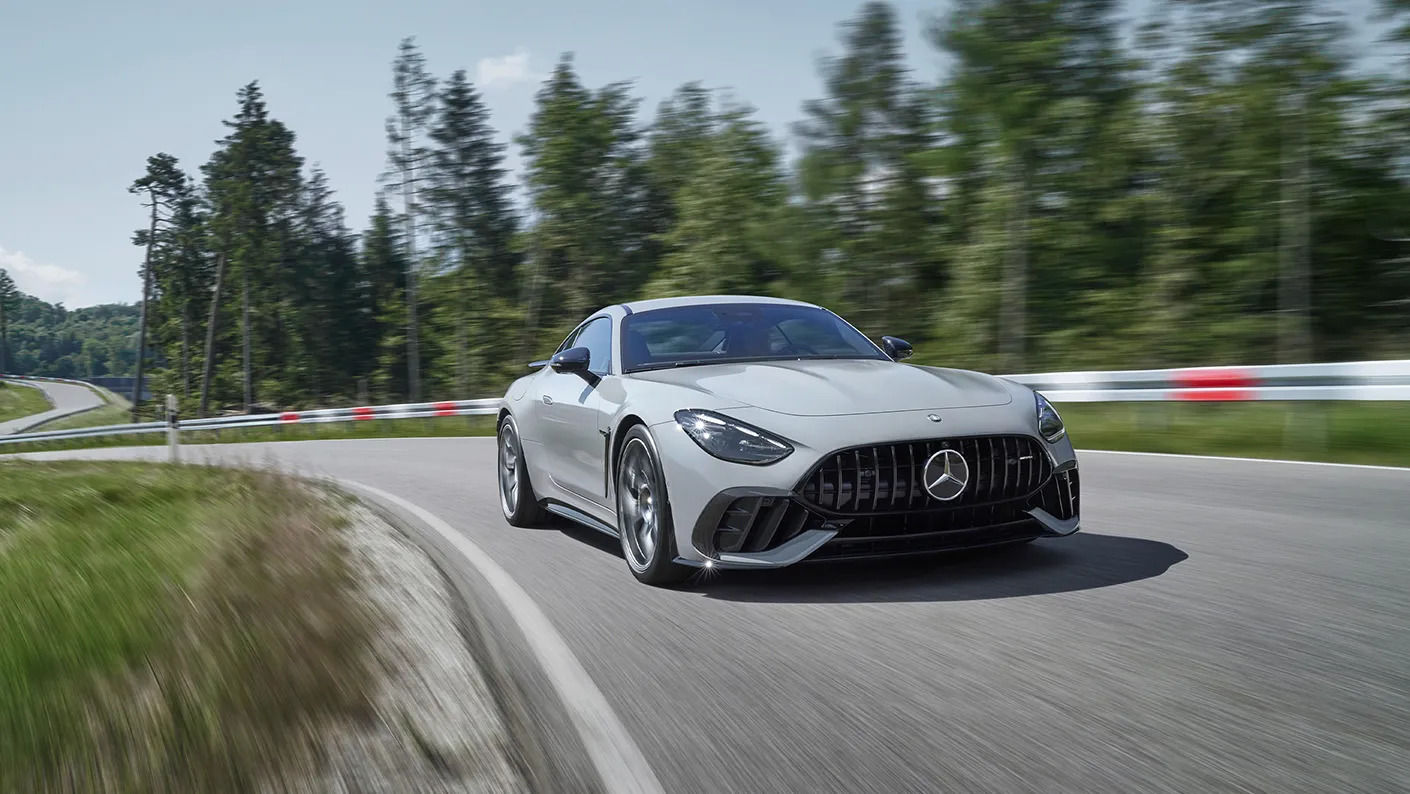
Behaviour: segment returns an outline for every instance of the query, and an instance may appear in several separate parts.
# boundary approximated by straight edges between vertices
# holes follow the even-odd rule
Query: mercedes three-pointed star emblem
[[[963,493],[969,478],[969,467],[962,454],[955,449],[941,449],[928,459],[922,472],[923,485],[930,495],[939,500],[948,501],[955,499]]]

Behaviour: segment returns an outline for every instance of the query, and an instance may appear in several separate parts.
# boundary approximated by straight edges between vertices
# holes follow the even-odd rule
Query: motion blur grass
[[[50,405],[40,390],[25,386],[0,381],[0,422],[16,419],[50,410]]]
[[[1410,467],[1410,402],[1300,402],[1198,403],[1191,402],[1137,403],[1062,403],[1056,404],[1077,448],[1338,462]]]
[[[272,473],[125,463],[38,463],[0,462],[0,704],[0,791],[253,791],[291,764],[310,763],[317,729],[325,720],[363,713],[367,697],[360,687],[373,618],[350,594],[353,584],[336,531],[344,519],[331,503]]]

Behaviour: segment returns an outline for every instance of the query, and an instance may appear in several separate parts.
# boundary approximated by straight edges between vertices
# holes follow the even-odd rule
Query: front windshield
[[[885,355],[873,343],[831,312],[816,307],[767,303],[693,305],[644,311],[625,317],[622,329],[622,359],[624,372],[728,362],[831,358],[885,359]]]

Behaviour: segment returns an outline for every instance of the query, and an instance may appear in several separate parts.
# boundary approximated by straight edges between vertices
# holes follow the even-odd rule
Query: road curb
[[[495,697],[518,746],[511,748],[533,790],[569,794],[632,792],[658,794],[663,791],[648,763],[606,701],[546,617],[512,578],[467,538],[424,509],[390,493],[355,481],[332,478],[325,480],[353,496],[422,548],[442,571],[461,605],[462,632],[493,686]]]

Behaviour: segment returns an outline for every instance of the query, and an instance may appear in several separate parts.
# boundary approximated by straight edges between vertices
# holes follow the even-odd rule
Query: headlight
[[[715,457],[732,462],[759,465],[774,463],[790,454],[794,450],[790,444],[760,429],[734,419],[708,411],[696,409],[688,409],[675,412],[675,419],[690,437],[705,451]]]
[[[1064,425],[1058,413],[1045,397],[1035,391],[1037,417],[1039,430],[1042,436],[1051,443],[1063,437],[1065,433]]]

